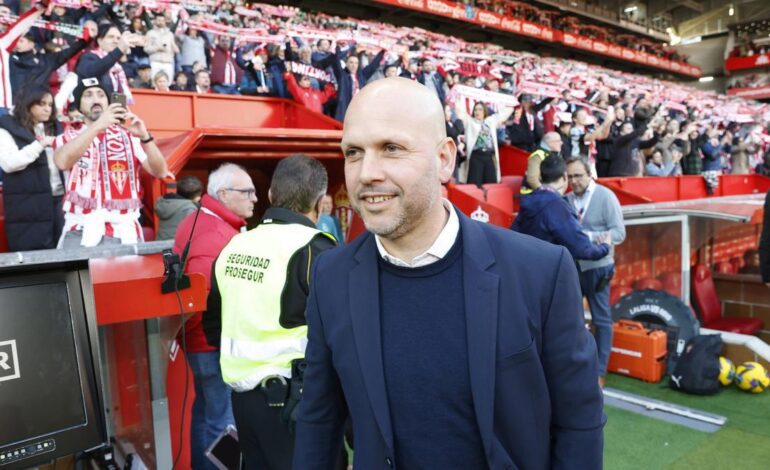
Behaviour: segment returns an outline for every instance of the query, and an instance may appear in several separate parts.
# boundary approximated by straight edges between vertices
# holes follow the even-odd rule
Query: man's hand
[[[38,138],[38,140],[44,148],[51,147],[52,147],[55,141],[55,137],[53,136],[46,136]]]
[[[145,123],[139,117],[133,113],[127,112],[125,115],[125,120],[123,126],[134,136],[139,138],[143,140],[148,138],[149,134],[146,127]]]
[[[126,118],[127,110],[119,103],[112,103],[106,108],[98,119],[94,122],[93,127],[100,131],[102,131],[113,125],[119,124]]]

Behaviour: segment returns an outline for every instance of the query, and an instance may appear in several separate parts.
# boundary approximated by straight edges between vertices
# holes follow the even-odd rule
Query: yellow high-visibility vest
[[[220,362],[223,379],[230,387],[239,392],[252,390],[266,377],[277,374],[291,379],[291,360],[304,357],[307,340],[307,326],[288,329],[283,328],[279,322],[281,311],[281,296],[287,281],[289,263],[294,254],[308,245],[315,236],[322,234],[319,230],[298,224],[263,223],[250,231],[236,235],[221,252],[215,265],[216,280],[221,296],[222,329],[221,333]]]

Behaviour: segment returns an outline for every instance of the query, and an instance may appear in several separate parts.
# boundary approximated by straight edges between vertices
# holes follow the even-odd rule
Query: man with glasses
[[[316,229],[322,203],[327,190],[327,173],[322,164],[306,156],[296,155],[281,160],[274,171],[268,194],[271,205],[256,228],[233,237],[214,262],[212,286],[204,319],[204,328],[209,344],[220,346],[220,361],[222,377],[232,390],[232,406],[245,468],[279,470],[290,469],[294,438],[291,432],[292,412],[301,394],[303,365],[307,333],[304,311],[309,288],[312,265],[322,251],[334,246],[334,238]],[[234,186],[223,189],[227,198],[240,197],[244,205],[247,198],[254,199],[252,186]]]
[[[626,235],[620,203],[614,193],[606,187],[599,185],[591,179],[589,163],[585,159],[577,157],[567,160],[567,169],[568,181],[572,192],[567,195],[567,200],[576,212],[583,230],[592,241],[600,240],[608,243],[611,249],[605,256],[595,260],[578,257],[580,283],[583,295],[587,298],[591,312],[598,352],[600,384],[603,388],[612,341],[612,321],[609,302],[610,282],[614,274],[614,263],[612,246],[623,242]]]
[[[224,163],[209,175],[206,194],[200,199],[200,209],[190,214],[179,224],[174,241],[174,252],[182,255],[189,240],[190,245],[185,271],[201,273],[205,276],[210,290],[212,266],[217,256],[232,238],[246,227],[246,220],[253,216],[254,205],[257,201],[254,185],[248,173],[240,166],[230,163]],[[235,423],[232,411],[229,388],[222,379],[219,348],[208,344],[202,324],[202,314],[198,311],[186,321],[183,339],[179,338],[186,355],[186,359],[192,372],[195,391],[192,412],[190,436],[191,468],[198,470],[216,470],[215,466],[205,457],[205,451],[226,427]]]
[[[574,259],[599,259],[605,257],[609,252],[609,246],[601,239],[596,239],[596,244],[584,234],[572,209],[562,196],[566,190],[565,163],[559,156],[546,158],[540,165],[540,179],[542,184],[530,194],[522,196],[520,210],[511,228],[515,231],[529,235],[554,244],[565,246]]]

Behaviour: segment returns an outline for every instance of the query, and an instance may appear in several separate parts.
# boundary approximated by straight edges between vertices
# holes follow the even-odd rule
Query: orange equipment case
[[[641,379],[643,381],[656,383],[660,381],[666,371],[667,336],[665,332],[659,330],[653,331],[646,329],[642,323],[628,320],[621,320],[613,324],[613,338],[608,367],[608,371]]]

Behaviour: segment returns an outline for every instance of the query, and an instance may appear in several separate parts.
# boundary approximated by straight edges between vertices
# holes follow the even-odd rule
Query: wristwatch
[[[142,144],[146,144],[153,141],[154,139],[154,137],[150,134],[148,132],[148,137],[145,139],[140,139],[140,141]]]

